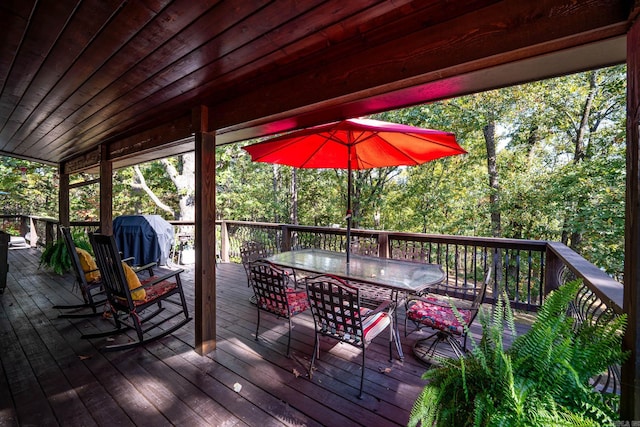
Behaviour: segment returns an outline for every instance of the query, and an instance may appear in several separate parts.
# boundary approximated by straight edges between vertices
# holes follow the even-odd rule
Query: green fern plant
[[[569,305],[575,297],[581,281],[573,281],[559,288],[548,296],[530,330],[513,341],[512,347],[505,351],[502,339],[505,327],[515,335],[513,314],[505,298],[499,297],[492,315],[483,312],[478,316],[484,333],[479,343],[471,339],[472,350],[463,358],[442,360],[441,365],[426,372],[422,377],[429,382],[415,402],[410,415],[409,426],[544,426],[613,426],[617,415],[612,405],[618,397],[597,392],[589,384],[589,379],[605,370],[609,365],[621,363],[625,356],[621,349],[622,334],[626,325],[626,316],[619,316],[603,323],[587,322],[577,326],[568,314]]]
[[[39,267],[43,266],[49,268],[59,275],[62,275],[70,270],[71,266],[71,261],[63,238],[55,240],[57,241],[52,244],[48,245],[42,253],[40,257]],[[92,248],[84,233],[78,232],[72,233],[72,237],[76,246],[76,247],[84,249],[91,253],[92,253]]]

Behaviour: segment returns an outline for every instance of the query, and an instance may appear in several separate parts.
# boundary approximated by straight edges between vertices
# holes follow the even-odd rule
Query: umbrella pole
[[[348,174],[347,207],[346,219],[347,221],[347,226],[346,259],[346,263],[349,264],[350,260],[351,231],[351,223],[352,219],[351,204],[352,182],[351,150],[352,150],[351,144],[349,144],[348,149]]]

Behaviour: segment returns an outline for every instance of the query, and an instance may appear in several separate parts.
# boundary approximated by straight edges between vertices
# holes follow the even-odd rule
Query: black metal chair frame
[[[361,349],[361,373],[359,393],[358,397],[362,399],[363,391],[367,343],[363,337],[363,320],[382,312],[387,312],[389,319],[389,361],[392,362],[392,350],[395,337],[393,324],[394,320],[393,312],[396,304],[390,299],[382,302],[373,309],[361,300],[361,289],[337,277],[327,274],[306,278],[305,283],[315,327],[315,341],[312,359],[308,373],[310,380],[312,378],[315,361],[320,357],[320,336],[325,336],[356,347]],[[361,306],[372,309],[363,317],[360,312]]]
[[[86,334],[81,337],[87,339],[105,337],[123,332],[129,329],[135,329],[138,340],[122,344],[107,345],[101,349],[105,351],[121,350],[138,346],[158,339],[173,333],[191,320],[189,316],[180,276],[184,269],[175,270],[158,277],[154,276],[141,282],[142,286],[149,292],[154,286],[167,285],[169,289],[155,295],[149,296],[143,301],[134,301],[126,279],[121,258],[114,237],[110,235],[90,234],[90,239],[102,277],[108,301],[108,306],[116,329],[105,332],[93,334]],[[165,310],[163,301],[178,306],[182,309],[163,318],[153,324],[148,322]],[[185,318],[157,334],[145,338],[148,332],[181,315]],[[180,301],[174,301],[171,296],[177,296]],[[174,281],[170,282],[171,277]]]
[[[262,311],[268,312],[282,318],[287,318],[289,327],[286,357],[290,356],[292,321],[292,317],[300,313],[292,313],[288,300],[287,293],[288,284],[290,284],[292,279],[295,284],[295,272],[290,273],[285,271],[266,261],[261,260],[248,263],[249,284],[253,289],[255,297],[257,310],[257,321],[255,339],[257,342],[258,338]],[[293,279],[289,276],[293,273]]]
[[[486,272],[484,281],[479,287],[468,289],[440,284],[435,287],[439,292],[444,292],[444,296],[437,296],[437,301],[429,300],[424,294],[410,296],[405,302],[405,336],[413,332],[427,328],[431,328],[434,332],[428,336],[417,340],[413,346],[414,354],[421,360],[428,364],[439,363],[436,357],[436,349],[439,344],[445,342],[449,345],[457,357],[462,357],[466,352],[468,329],[475,319],[484,300],[491,276],[491,267]],[[470,312],[469,320],[462,326],[464,331],[460,334],[449,329],[440,329],[409,318],[409,312],[415,302],[421,302],[434,307],[439,307],[440,310],[448,312],[450,316],[456,316],[451,304],[455,306],[458,311],[465,310]],[[448,295],[463,292],[467,293],[471,291],[476,294],[471,302],[460,299],[453,303],[453,298],[448,299]],[[409,332],[408,321],[412,322],[415,328]],[[456,336],[461,336],[464,344],[460,344]]]

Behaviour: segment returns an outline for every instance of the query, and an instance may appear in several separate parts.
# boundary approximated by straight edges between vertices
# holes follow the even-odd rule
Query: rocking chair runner
[[[458,300],[454,305],[464,324],[460,320],[451,306],[452,302],[445,297],[432,295],[412,296],[406,300],[405,336],[412,332],[427,327],[435,331],[427,337],[417,340],[413,347],[414,353],[418,358],[426,363],[437,363],[436,352],[437,346],[444,342],[448,344],[457,357],[462,357],[466,351],[467,334],[468,328],[474,320],[484,299],[491,274],[491,267],[486,274],[483,284],[478,288],[466,290],[476,295],[470,304],[462,300]],[[445,293],[465,292],[464,288],[439,285],[438,289],[445,289]],[[415,329],[409,332],[407,326],[408,320],[414,324]],[[464,337],[462,346],[456,337]]]
[[[137,346],[171,334],[192,320],[189,316],[180,276],[182,269],[173,271],[160,277],[152,277],[132,286],[127,280],[135,280],[135,272],[126,272],[118,251],[114,237],[105,235],[91,234],[90,239],[102,277],[102,281],[106,291],[108,306],[115,325],[115,330],[102,333],[82,335],[83,338],[94,338],[105,337],[132,328],[136,331],[138,340],[133,342],[104,346],[103,351],[120,350]],[[170,303],[179,306],[181,310],[161,318],[155,323],[149,322],[164,311],[163,302]],[[150,336],[145,335],[150,331],[165,324],[169,325],[167,329],[162,329],[160,333]],[[181,315],[185,317],[177,323],[172,324],[166,323]]]
[[[374,308],[366,308],[361,299],[361,289],[350,285],[340,278],[329,275],[320,275],[306,279],[307,294],[315,326],[315,342],[313,354],[309,370],[309,378],[312,379],[315,361],[319,357],[320,343],[319,339],[321,335],[346,343],[361,349],[362,354],[360,387],[358,397],[362,399],[366,354],[366,345],[388,327],[390,332],[389,337],[389,361],[392,362],[392,350],[394,337],[393,328],[393,315],[394,303],[390,300],[384,301]]]
[[[72,269],[75,276],[77,286],[79,287],[84,302],[82,304],[68,305],[54,305],[53,308],[63,310],[73,310],[73,313],[63,313],[58,316],[60,318],[86,318],[103,314],[97,311],[106,301],[106,297],[103,288],[103,286],[97,266],[93,269],[90,267],[83,267],[78,251],[71,234],[70,228],[66,227],[60,227],[60,228],[71,262]],[[153,276],[153,268],[156,264],[153,263],[138,267],[134,267],[135,272],[140,272],[144,270],[148,271],[149,276]],[[91,309],[89,313],[82,309]],[[79,310],[85,312],[74,312]]]

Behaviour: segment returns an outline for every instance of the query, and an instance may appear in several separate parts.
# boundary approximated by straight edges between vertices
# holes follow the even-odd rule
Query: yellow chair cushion
[[[129,289],[131,290],[131,296],[133,300],[144,300],[146,297],[146,291],[142,286],[138,276],[130,266],[126,262],[122,262],[123,269],[125,274]]]
[[[101,279],[101,276],[94,258],[92,257],[90,253],[85,250],[80,248],[76,248],[80,263],[85,275],[87,282],[91,282],[96,281]]]

